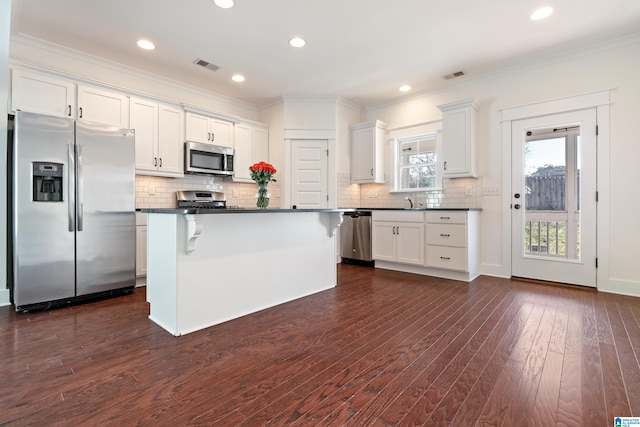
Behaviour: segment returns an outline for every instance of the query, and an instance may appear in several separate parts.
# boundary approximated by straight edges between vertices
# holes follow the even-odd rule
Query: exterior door
[[[328,207],[328,140],[292,140],[292,204],[302,209],[315,209]]]
[[[512,276],[596,287],[596,123],[596,109],[585,110],[514,121],[512,127]]]

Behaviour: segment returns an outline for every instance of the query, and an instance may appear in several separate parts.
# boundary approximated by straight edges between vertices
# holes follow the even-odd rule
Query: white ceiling
[[[234,9],[220,9],[210,0],[12,0],[12,35],[21,33],[232,97],[259,105],[281,96],[340,96],[364,106],[381,103],[404,95],[397,90],[403,83],[413,86],[412,93],[429,90],[511,66],[560,54],[573,49],[628,35],[640,31],[640,0],[257,0],[237,0]],[[543,21],[532,22],[528,16],[542,5],[552,6],[555,14]],[[287,41],[296,34],[307,39],[307,46],[301,49],[290,48]],[[157,48],[153,51],[143,51],[135,45],[138,38],[152,39]],[[222,67],[213,72],[193,64],[197,57]],[[467,76],[445,81],[442,75],[463,70]],[[242,73],[247,80],[240,84],[230,81],[233,73]]]

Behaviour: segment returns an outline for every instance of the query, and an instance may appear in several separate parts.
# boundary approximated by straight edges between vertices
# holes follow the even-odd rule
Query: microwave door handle
[[[74,192],[75,188],[75,157],[74,148],[73,144],[68,144],[68,154],[67,185],[68,213],[68,232],[75,232],[75,196]]]

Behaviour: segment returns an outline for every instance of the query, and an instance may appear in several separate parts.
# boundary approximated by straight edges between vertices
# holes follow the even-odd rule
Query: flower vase
[[[262,188],[259,187],[258,191],[255,193],[254,197],[256,201],[256,207],[260,209],[265,209],[268,207],[270,200],[271,194],[267,191],[266,187]]]

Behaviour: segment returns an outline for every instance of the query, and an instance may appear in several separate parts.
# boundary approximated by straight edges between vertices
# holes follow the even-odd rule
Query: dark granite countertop
[[[209,209],[187,208],[143,208],[136,211],[146,213],[179,214],[232,214],[255,213],[263,214],[276,213],[294,213],[317,212],[326,212],[330,213],[339,212],[348,212],[356,210],[351,208],[325,209],[279,209],[275,208],[269,209],[245,208],[223,209]]]
[[[427,207],[409,208],[374,208],[360,207],[355,210],[384,210],[407,211],[481,211],[481,208],[461,208],[441,207],[435,208],[431,207],[431,208]]]

